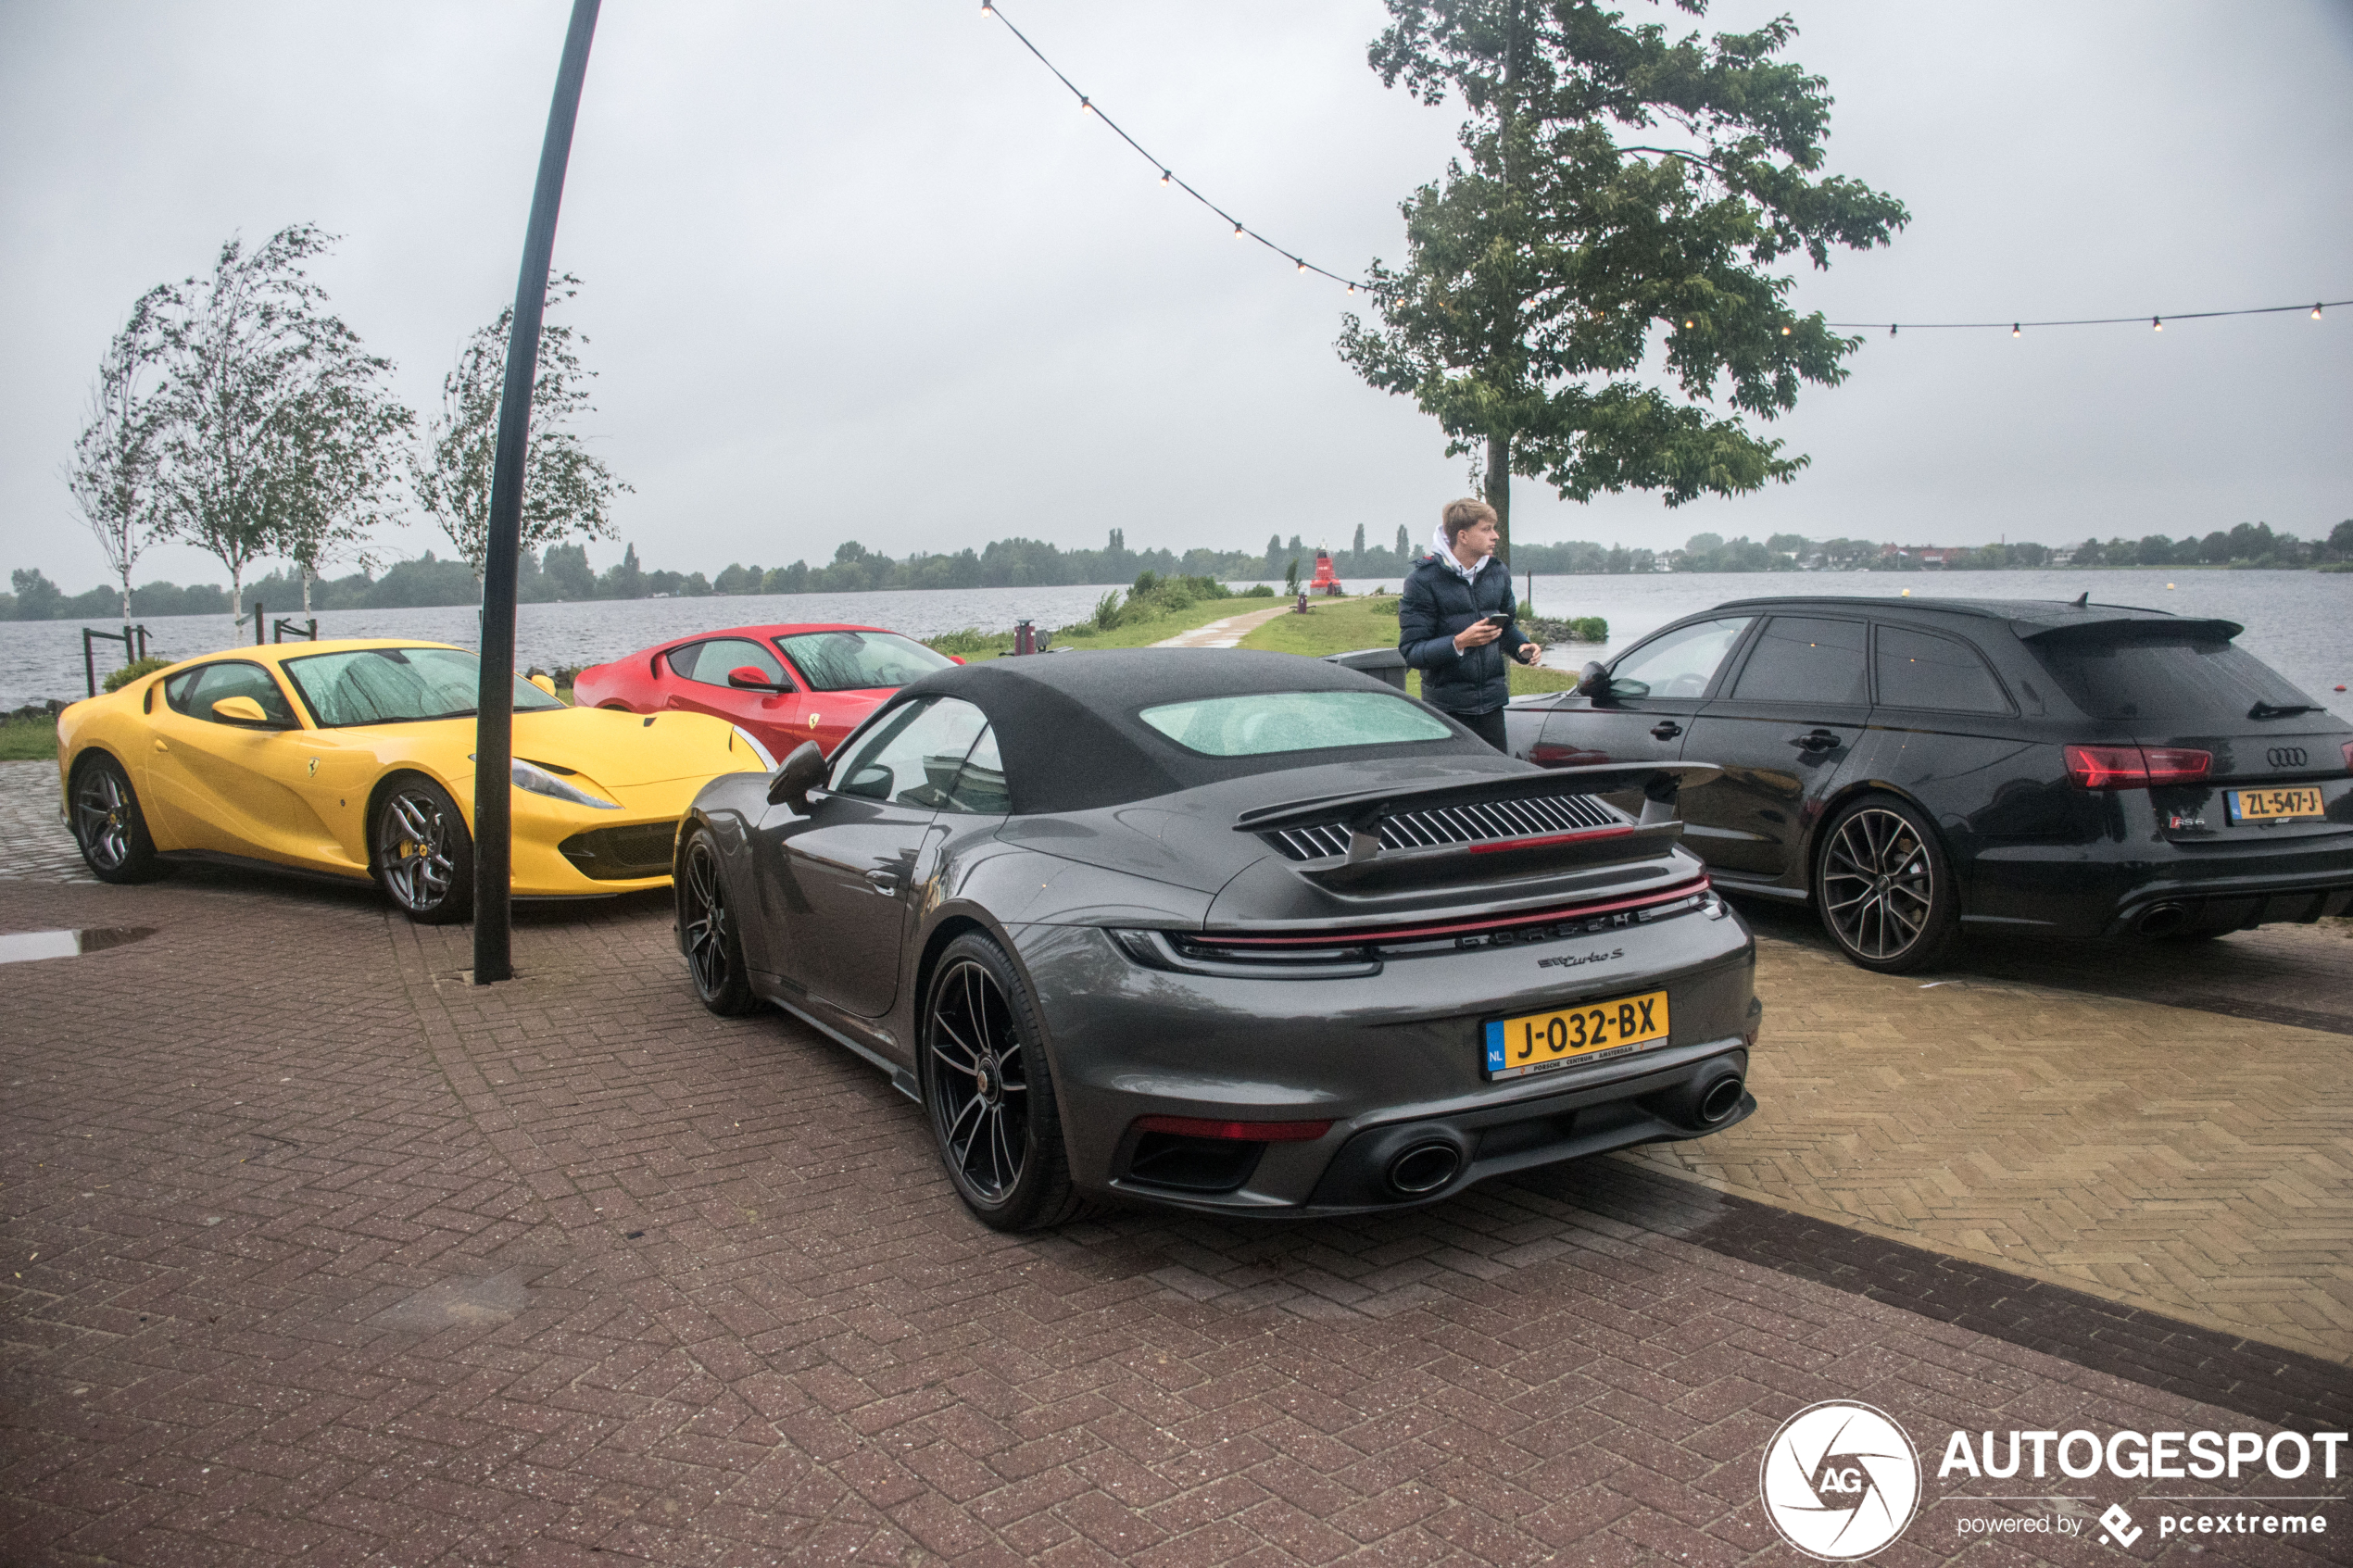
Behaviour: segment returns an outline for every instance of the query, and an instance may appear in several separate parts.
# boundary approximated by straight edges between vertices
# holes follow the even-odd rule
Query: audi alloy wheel
[[[1881,972],[1906,972],[1926,966],[1941,955],[1957,925],[1956,896],[1946,859],[1933,829],[1909,805],[1888,796],[1870,796],[1845,806],[1827,826],[1818,861],[1814,897],[1825,929],[1854,963]]]

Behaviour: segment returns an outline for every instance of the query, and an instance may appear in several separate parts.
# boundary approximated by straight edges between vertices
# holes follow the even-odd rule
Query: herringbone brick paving
[[[0,928],[141,923],[159,934],[128,948],[3,970],[6,1208],[0,1474],[6,1562],[1785,1562],[1755,1501],[1758,1448],[1777,1422],[1814,1398],[1865,1398],[1894,1411],[1930,1449],[1948,1427],[2246,1425],[2226,1412],[1699,1248],[1579,1205],[1574,1170],[1385,1219],[1255,1229],[1127,1214],[1044,1238],[1004,1239],[970,1223],[939,1177],[916,1113],[867,1069],[780,1019],[712,1020],[686,997],[658,902],[525,916],[516,985],[465,986],[465,934],[409,928],[367,896],[208,875],[143,889],[16,884],[0,893]],[[1948,1491],[1881,1562],[1955,1556]],[[1969,1561],[2089,1561],[2086,1542],[2032,1555],[1979,1540]]]
[[[1880,976],[1853,967],[1787,922],[1765,922],[1758,984],[1768,1016],[1752,1082],[1768,1112],[1705,1141],[1647,1148],[1638,1158],[1729,1191],[2353,1365],[2353,1040],[2343,1035],[1981,976],[1964,960],[1938,976]],[[2220,969],[2240,944],[2259,944],[2274,971],[2300,958],[2298,1000],[2329,1002],[2353,969],[2353,945],[2333,928],[2276,928],[2170,951],[2178,960]],[[2150,954],[2109,947],[2110,965],[2146,961]]]

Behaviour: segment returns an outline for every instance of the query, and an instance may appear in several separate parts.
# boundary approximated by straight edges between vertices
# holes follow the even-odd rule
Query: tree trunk
[[[1486,438],[1486,456],[1483,478],[1484,498],[1496,513],[1498,533],[1496,558],[1507,569],[1510,563],[1510,435],[1491,433]]]
[[[127,630],[132,619],[132,600],[131,570],[127,565],[122,571],[121,592],[122,619]]]
[[[232,565],[233,647],[242,636],[242,622],[245,612],[242,591],[242,564]]]
[[[301,583],[302,593],[301,613],[308,619],[311,612],[311,601],[312,571],[308,565],[297,561],[297,570]]]

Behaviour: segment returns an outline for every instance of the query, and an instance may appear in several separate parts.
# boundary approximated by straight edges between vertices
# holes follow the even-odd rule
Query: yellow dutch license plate
[[[2271,822],[2324,818],[2325,811],[2322,792],[2318,787],[2248,789],[2231,791],[2231,815],[2235,822]]]
[[[1485,1023],[1486,1073],[1491,1079],[1516,1077],[1628,1050],[1667,1038],[1670,1031],[1667,993],[1663,990],[1642,995],[1587,1003],[1575,1008]]]

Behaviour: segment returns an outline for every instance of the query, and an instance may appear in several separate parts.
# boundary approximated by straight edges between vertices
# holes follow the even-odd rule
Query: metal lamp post
[[[548,118],[521,265],[496,443],[484,585],[477,722],[474,828],[475,884],[472,983],[482,985],[511,977],[511,764],[517,575],[530,410],[552,248],[567,162],[600,0],[574,0]]]

